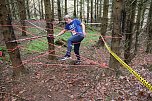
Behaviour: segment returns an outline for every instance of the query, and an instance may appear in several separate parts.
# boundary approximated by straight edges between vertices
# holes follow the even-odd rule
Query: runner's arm
[[[84,23],[81,23],[82,29],[84,36],[86,36],[85,25]]]
[[[65,33],[65,32],[68,30],[64,29],[63,30],[56,35],[55,34],[56,37],[61,35]]]

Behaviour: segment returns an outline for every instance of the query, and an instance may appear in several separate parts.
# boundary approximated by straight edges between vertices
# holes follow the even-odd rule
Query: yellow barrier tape
[[[102,36],[101,36],[103,41],[104,41],[105,46],[107,49],[115,58],[116,59],[126,68],[130,71],[129,72],[133,74],[139,81],[151,91],[152,91],[152,85],[149,83],[143,78],[135,71],[129,66],[120,58],[113,52],[107,44]]]

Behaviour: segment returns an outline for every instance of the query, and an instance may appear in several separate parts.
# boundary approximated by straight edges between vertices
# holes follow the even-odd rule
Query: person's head
[[[70,22],[71,24],[72,19],[70,15],[65,15],[64,18],[65,22],[69,24]]]

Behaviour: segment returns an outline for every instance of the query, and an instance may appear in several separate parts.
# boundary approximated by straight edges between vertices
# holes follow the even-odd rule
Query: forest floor
[[[3,70],[3,76],[1,88],[5,96],[5,101],[152,101],[152,93],[144,86],[131,74],[127,70],[122,67],[123,74],[118,77],[112,76],[108,76],[106,70],[114,71],[111,69],[107,66],[107,67],[101,64],[109,62],[109,54],[106,49],[102,48],[95,48],[91,46],[89,47],[85,47],[81,46],[82,61],[81,65],[73,65],[75,56],[73,55],[73,59],[65,61],[53,60],[48,60],[47,55],[37,58],[37,54],[26,55],[23,59],[35,58],[33,61],[27,61],[28,63],[24,66],[29,69],[29,73],[21,76],[17,79],[13,80],[11,76],[10,65],[8,64],[3,64],[2,72]],[[149,82],[152,84],[152,72],[148,68],[152,62],[152,54],[146,54],[142,52],[137,54],[137,56],[131,61],[133,62],[129,65]],[[66,47],[58,49],[56,54],[61,55],[61,51],[65,51]]]
[[[0,74],[0,100],[3,99],[2,101],[152,101],[152,92],[147,89],[141,82],[137,80],[135,76],[130,73],[127,69],[121,66],[120,70],[121,70],[122,74],[117,77],[115,75],[111,76],[108,75],[108,71],[113,72],[113,68],[108,67],[108,64],[110,57],[109,53],[106,48],[101,47],[97,48],[92,45],[86,45],[83,41],[81,47],[81,51],[82,63],[79,65],[74,65],[75,59],[74,54],[72,50],[72,59],[64,61],[57,60],[58,58],[64,56],[66,49],[66,47],[56,46],[55,50],[57,59],[55,60],[48,60],[48,52],[44,51],[45,52],[34,52],[32,53],[24,52],[24,47],[21,51],[21,56],[25,67],[29,70],[29,74],[23,74],[18,78],[12,78],[12,67],[9,62],[5,62],[1,63],[1,68],[2,74]],[[133,59],[129,65],[138,73],[152,85],[152,54],[146,54],[143,48],[141,48],[137,54]],[[20,46],[28,46],[27,43],[24,43]],[[90,44],[92,43],[90,40]]]

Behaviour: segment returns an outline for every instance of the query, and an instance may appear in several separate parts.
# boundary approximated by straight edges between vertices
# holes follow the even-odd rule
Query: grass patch
[[[85,46],[91,45],[95,44],[95,41],[98,41],[99,37],[99,35],[97,33],[99,32],[95,31],[87,30],[87,33],[86,38],[81,42],[84,43]]]
[[[0,46],[0,50],[2,53],[2,57],[1,55],[0,60],[1,60],[4,61],[2,60],[9,61],[10,60],[9,57],[7,49],[5,46]]]
[[[48,46],[46,38],[42,38],[42,40],[34,40],[28,43],[26,49],[27,47],[28,52],[27,50],[27,53],[40,52],[46,51],[48,48]]]
[[[43,30],[36,28],[29,28],[26,30],[32,34],[37,35],[38,35],[43,32],[45,32]]]

